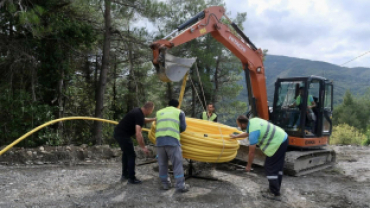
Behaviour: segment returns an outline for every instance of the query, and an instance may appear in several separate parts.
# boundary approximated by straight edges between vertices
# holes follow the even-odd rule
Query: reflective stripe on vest
[[[179,124],[180,124],[179,116],[181,112],[179,109],[172,107],[167,107],[157,112],[156,117],[157,118],[156,125],[156,129],[155,136],[156,138],[161,137],[169,136],[177,139],[180,140]]]
[[[175,132],[179,134],[180,132],[177,130],[173,128],[169,127],[165,128],[158,128],[157,127],[156,132],[167,131],[171,131]]]
[[[267,144],[263,147],[262,151],[265,151],[267,147],[268,147],[271,142],[271,141],[274,137],[276,129],[276,127],[274,124],[273,129],[268,141],[267,140]],[[270,122],[268,125],[271,126]]]
[[[157,124],[164,121],[170,121],[174,122],[178,124],[180,123],[180,121],[175,119],[168,118],[166,119],[162,119],[158,121],[157,120]]]
[[[250,126],[249,128],[249,132],[260,130],[260,135],[258,139],[258,144],[260,148],[266,155],[270,157],[275,154],[275,153],[280,146],[284,139],[286,134],[284,130],[283,130],[279,127],[272,124],[265,120],[258,118],[251,118],[249,122]]]
[[[216,119],[217,115],[218,114],[212,113],[212,114],[210,118],[208,118],[207,113],[208,112],[203,112],[202,119],[205,120],[214,121]]]

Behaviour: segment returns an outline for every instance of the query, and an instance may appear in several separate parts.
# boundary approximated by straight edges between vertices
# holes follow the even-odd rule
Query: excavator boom
[[[166,38],[178,32],[181,32],[174,37],[168,40],[165,38],[150,44],[153,51],[153,59],[152,61],[154,65],[160,73],[160,74],[170,70],[163,69],[166,65],[166,50],[175,47],[199,37],[203,36],[209,33],[218,41],[231,51],[235,56],[239,58],[242,63],[247,76],[249,101],[250,101],[254,115],[269,121],[266,87],[265,72],[263,65],[263,54],[261,49],[257,49],[255,46],[243,32],[233,23],[230,24],[234,29],[234,31],[229,28],[229,26],[222,23],[220,18],[226,17],[224,8],[220,6],[212,6],[199,13],[188,21],[182,24]],[[162,81],[171,81],[171,79],[161,78]]]

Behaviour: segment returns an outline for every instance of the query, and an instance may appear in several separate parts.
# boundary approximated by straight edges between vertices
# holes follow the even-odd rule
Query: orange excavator
[[[157,70],[160,79],[165,82],[181,80],[196,59],[181,58],[170,55],[167,51],[182,44],[209,33],[233,53],[241,62],[244,70],[249,102],[251,109],[246,115],[250,117],[258,117],[267,120],[284,129],[289,134],[289,148],[286,155],[285,172],[295,176],[306,174],[330,167],[335,161],[335,152],[324,147],[328,144],[332,129],[333,87],[332,82],[323,77],[315,76],[283,78],[278,78],[275,84],[275,89],[273,105],[269,107],[268,103],[266,85],[266,73],[263,63],[263,53],[250,40],[235,23],[231,22],[225,13],[225,9],[220,6],[213,6],[206,9],[184,23],[164,38],[151,44],[153,52],[153,64]],[[248,162],[248,144],[242,143],[237,155],[236,160]],[[257,151],[254,162],[262,166],[265,157],[262,151]],[[233,29],[220,21],[225,17]]]

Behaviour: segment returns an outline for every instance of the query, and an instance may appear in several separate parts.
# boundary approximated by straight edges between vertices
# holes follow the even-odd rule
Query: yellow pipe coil
[[[236,129],[236,128],[213,122],[205,120],[201,120],[192,118],[186,118],[187,127],[186,131],[180,134],[181,138],[180,141],[182,146],[183,154],[184,158],[190,159],[202,162],[219,163],[226,162],[234,159],[236,155],[239,148],[239,143],[237,140],[229,138],[229,135],[235,132],[240,133],[242,132]],[[149,138],[152,143],[156,144],[155,135],[155,123],[153,123],[151,128],[149,132]]]
[[[181,139],[180,141],[182,145],[183,155],[184,158],[190,159],[202,162],[207,162],[220,163],[229,161],[235,158],[239,145],[238,141],[234,139],[230,139],[229,134],[236,132],[241,133],[240,131],[235,128],[220,124],[204,120],[190,118],[186,118],[187,128],[185,132],[181,133]],[[92,120],[104,122],[117,125],[117,121],[88,117],[67,117],[50,121],[33,129],[10,144],[0,151],[0,155],[4,154],[8,150],[35,132],[49,125],[66,120]],[[143,128],[143,131],[148,131],[150,141],[155,145],[155,122],[150,129]]]

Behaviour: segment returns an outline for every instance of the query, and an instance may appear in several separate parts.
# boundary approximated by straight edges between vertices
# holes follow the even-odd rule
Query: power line
[[[346,62],[340,65],[341,66],[342,66],[357,59],[358,58],[359,58],[369,53],[370,53],[370,51],[368,51],[364,53]]]

